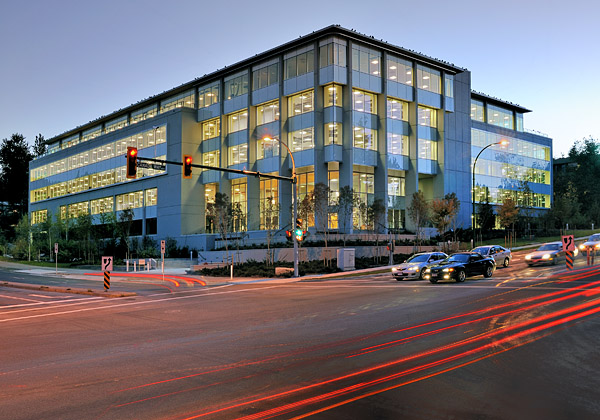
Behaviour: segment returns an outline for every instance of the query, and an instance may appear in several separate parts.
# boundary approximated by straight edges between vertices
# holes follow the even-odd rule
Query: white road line
[[[5,295],[0,295],[0,297],[11,299],[28,301],[30,302],[43,303],[43,301],[36,300],[24,298],[17,297]]]
[[[8,308],[27,307],[32,307],[37,306],[34,308],[19,310],[13,310],[5,312],[0,312],[0,315],[7,314],[12,314],[21,312],[36,311],[42,309],[55,308],[62,307],[79,305],[87,303],[91,300],[99,300],[104,298],[98,297],[92,297],[88,298],[80,298],[76,300],[71,299],[69,300],[62,300],[49,302],[47,301],[40,301],[39,303],[19,304],[5,306],[1,307],[4,309]],[[69,303],[65,305],[54,305],[57,303],[63,303],[65,302]]]
[[[203,298],[216,295],[225,294],[247,292],[247,291],[254,292],[272,288],[280,287],[281,285],[270,286],[257,289],[257,288],[238,290],[226,291],[214,293],[198,294],[199,295],[173,297],[161,299],[149,300],[136,302],[132,302],[87,308],[42,314],[17,317],[0,320],[0,323],[4,323],[12,321],[46,317],[68,314],[98,310],[140,305],[185,299],[196,298]]]

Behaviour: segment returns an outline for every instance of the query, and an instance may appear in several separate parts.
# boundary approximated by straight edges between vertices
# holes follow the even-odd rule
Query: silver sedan
[[[508,267],[512,258],[512,255],[510,250],[498,245],[490,245],[486,246],[481,246],[476,248],[471,251],[476,252],[483,256],[488,257],[492,257],[495,261],[497,266]]]
[[[403,263],[392,268],[392,275],[399,281],[406,279],[423,279],[424,273],[426,268],[448,257],[446,253],[440,252],[429,252],[427,253],[419,253],[412,256]]]

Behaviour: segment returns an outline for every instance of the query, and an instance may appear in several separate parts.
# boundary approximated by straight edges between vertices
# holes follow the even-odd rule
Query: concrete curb
[[[137,293],[133,292],[119,292],[97,291],[90,289],[81,289],[64,287],[60,287],[40,285],[36,285],[23,283],[6,282],[0,282],[0,286],[32,290],[62,293],[68,293],[86,295],[110,298],[128,297],[137,296]]]

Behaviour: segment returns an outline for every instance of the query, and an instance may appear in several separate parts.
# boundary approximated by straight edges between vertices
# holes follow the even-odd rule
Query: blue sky
[[[454,64],[472,71],[472,89],[523,106],[534,111],[525,115],[525,128],[545,133],[554,139],[554,156],[566,155],[573,142],[588,137],[600,139],[599,109],[600,85],[597,74],[600,67],[598,21],[600,2],[579,0],[567,2],[552,0],[509,0],[489,2],[467,0],[426,2],[397,0],[392,2],[322,1],[287,2],[267,0],[256,2],[239,1],[141,0],[66,1],[21,0],[1,2],[0,10],[0,140],[16,132],[22,133],[31,144],[38,133],[50,138],[98,117],[329,25],[336,24]]]

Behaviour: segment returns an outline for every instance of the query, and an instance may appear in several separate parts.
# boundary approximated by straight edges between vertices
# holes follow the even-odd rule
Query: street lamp
[[[508,140],[504,139],[498,142],[489,144],[483,148],[477,155],[474,161],[472,171],[472,215],[471,222],[473,242],[472,246],[475,247],[475,166],[480,155],[488,148],[495,145],[500,145],[505,146],[509,144]]]
[[[292,175],[291,179],[293,191],[292,197],[293,215],[294,222],[297,218],[297,179],[295,161],[291,150],[288,145],[284,143],[278,138],[272,138],[267,136],[263,138],[263,141],[269,141],[276,140],[288,150],[292,163]],[[293,239],[294,249],[294,277],[299,277],[298,262],[298,241],[296,235],[292,235]]]

